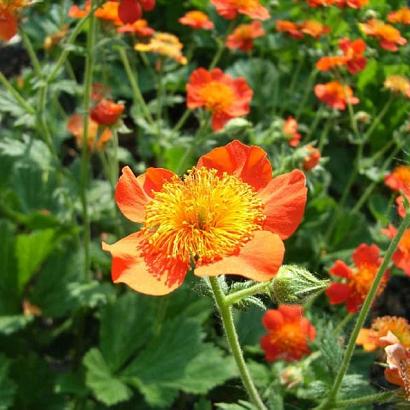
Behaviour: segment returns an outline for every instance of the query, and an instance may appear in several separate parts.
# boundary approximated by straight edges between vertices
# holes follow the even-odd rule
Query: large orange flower
[[[186,25],[194,29],[212,30],[214,28],[214,24],[204,12],[197,10],[193,10],[188,12],[182,17],[178,20],[181,24]]]
[[[296,230],[303,216],[307,193],[304,174],[298,170],[273,178],[271,166],[264,151],[258,147],[245,145],[238,141],[234,141],[225,146],[217,148],[200,158],[196,166],[187,172],[181,179],[172,172],[161,168],[150,168],[142,175],[135,177],[130,168],[125,167],[116,188],[115,197],[121,212],[131,221],[142,224],[141,230],[124,238],[112,245],[103,244],[103,249],[112,253],[112,278],[115,283],[125,283],[136,291],[152,295],[167,294],[180,286],[192,266],[196,275],[202,277],[226,274],[236,274],[258,281],[269,281],[277,272],[283,260],[284,250],[283,240],[287,238]]]
[[[0,1],[0,41],[7,41],[11,39],[17,33],[18,27],[19,15],[22,9],[29,4],[28,0],[11,0],[7,1]]]
[[[339,41],[339,47],[343,53],[343,55],[323,57],[316,63],[316,68],[320,71],[327,71],[339,66],[346,66],[347,70],[352,74],[356,74],[364,69],[367,63],[367,59],[363,56],[366,49],[366,44],[361,38],[353,41],[346,38],[344,38]]]
[[[343,279],[343,282],[335,282],[330,285],[326,291],[326,293],[329,298],[331,304],[345,304],[348,311],[353,313],[358,311],[369,291],[376,274],[381,264],[380,249],[375,245],[362,244],[353,252],[352,259],[355,266],[352,268],[348,266],[341,260],[337,260],[330,269],[330,274]],[[377,296],[381,294],[388,280],[388,274],[386,271],[377,292]]]
[[[379,40],[379,45],[384,49],[391,51],[397,51],[399,46],[406,44],[407,40],[401,36],[400,31],[392,26],[381,21],[376,19],[372,19],[364,23],[359,24],[360,29],[367,35],[374,37]]]
[[[250,51],[253,47],[254,39],[264,36],[265,32],[260,21],[254,21],[249,24],[242,24],[237,27],[228,37],[226,42],[226,46],[231,49],[238,49],[244,51]]]
[[[395,167],[392,172],[387,175],[384,180],[386,186],[388,186],[391,190],[396,191],[410,191],[410,166],[402,165],[398,165],[400,166]]]
[[[407,347],[402,345],[397,337],[394,334],[390,333],[384,338],[388,345],[385,349],[386,355],[386,362],[388,366],[385,370],[385,378],[390,383],[403,387],[406,400],[410,401],[410,349]]]
[[[267,9],[261,5],[260,0],[211,0],[211,3],[215,6],[218,13],[223,17],[230,20],[236,18],[238,14],[246,15],[254,19],[264,20],[268,19],[270,15]]]
[[[396,11],[394,11],[388,14],[387,19],[388,21],[392,23],[410,25],[410,8],[408,7],[404,7]]]
[[[267,331],[267,335],[263,336],[260,342],[261,346],[265,353],[266,360],[270,362],[281,359],[287,361],[292,361],[299,360],[310,353],[310,349],[308,343],[314,340],[316,335],[316,330],[309,320],[303,316],[303,310],[302,306],[296,305],[280,305],[278,309],[266,311],[263,317],[263,324]]]
[[[405,318],[392,316],[377,317],[373,322],[370,329],[362,328],[355,343],[363,346],[364,350],[369,351],[373,351],[379,348],[385,347],[387,343],[383,338],[388,335],[389,332],[393,333],[404,346],[408,348],[410,347],[410,325]]]
[[[351,104],[353,105],[359,103],[359,99],[353,95],[353,91],[349,86],[341,84],[337,81],[333,81],[323,84],[317,84],[314,89],[316,97],[329,106],[335,109],[342,110],[346,109],[347,104]]]
[[[254,94],[244,78],[233,78],[229,75],[225,74],[218,68],[208,71],[203,68],[197,68],[191,75],[187,87],[187,105],[189,109],[193,109],[203,107],[212,113],[212,127],[215,131],[221,129],[230,119],[248,114],[250,110],[249,104]]]

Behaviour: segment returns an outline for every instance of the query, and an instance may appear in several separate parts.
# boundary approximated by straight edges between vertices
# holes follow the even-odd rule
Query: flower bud
[[[283,265],[273,280],[271,288],[273,297],[278,304],[303,304],[316,295],[323,291],[327,286],[330,280],[320,280],[304,268],[296,265]]]

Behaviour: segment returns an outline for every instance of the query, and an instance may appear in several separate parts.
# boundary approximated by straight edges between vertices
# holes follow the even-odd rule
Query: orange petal
[[[326,290],[326,295],[328,296],[330,304],[338,304],[346,302],[349,297],[351,294],[351,290],[347,284],[337,283],[332,283]]]
[[[376,266],[380,265],[381,261],[380,256],[380,249],[375,245],[368,245],[363,243],[357,247],[352,256],[352,259],[356,266],[368,265],[372,266]]]
[[[134,290],[141,293],[158,296],[170,293],[181,285],[186,272],[181,272],[182,277],[182,281],[175,282],[170,286],[167,284],[168,276],[164,274],[159,277],[150,272],[144,259],[141,255],[140,247],[141,245],[141,235],[138,233],[134,233],[111,245],[102,242],[102,246],[103,250],[110,252],[113,258],[112,263],[112,279],[114,283],[124,283]]]
[[[282,241],[279,236],[267,231],[257,231],[252,239],[243,246],[237,255],[227,256],[218,261],[196,267],[194,274],[201,277],[208,276],[215,276],[225,274],[231,274],[240,275],[259,282],[267,281],[274,277],[282,263],[285,249]]]
[[[160,191],[164,183],[171,179],[175,174],[165,169],[159,168],[148,168],[145,173],[136,177],[130,168],[127,166],[122,169],[122,174],[116,186],[115,197],[117,204],[124,216],[134,222],[141,223],[144,221],[145,215],[145,206],[153,196],[155,191]]]
[[[265,151],[258,147],[245,145],[236,139],[230,143],[222,147],[215,148],[210,152],[199,159],[197,166],[217,169],[221,174],[224,172],[236,176],[256,189],[259,190],[267,185],[272,178],[272,168]]]
[[[279,305],[279,310],[282,314],[284,316],[284,320],[287,322],[298,320],[300,320],[303,315],[303,310],[302,306],[298,305]]]
[[[278,234],[283,239],[287,239],[297,228],[301,222],[304,212],[307,196],[307,189],[305,186],[305,176],[301,170],[295,170],[289,173],[281,175],[275,178],[262,190],[258,194],[265,206],[264,211],[266,219],[262,228]]]
[[[334,264],[330,269],[329,271],[332,275],[343,278],[349,279],[352,275],[352,271],[346,264],[346,263],[341,260],[336,260]]]
[[[3,10],[1,15],[0,18],[0,40],[5,41],[7,41],[11,39],[14,35],[16,35],[18,28],[17,20],[15,16],[11,13],[10,14],[7,10]]]
[[[282,313],[275,309],[271,309],[266,311],[262,319],[263,324],[266,329],[275,330],[281,327],[284,323],[284,319]]]

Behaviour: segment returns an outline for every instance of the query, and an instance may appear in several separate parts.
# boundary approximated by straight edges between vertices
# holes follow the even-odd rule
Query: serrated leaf
[[[86,375],[86,384],[92,391],[97,399],[103,403],[109,406],[128,400],[132,397],[132,392],[126,384],[112,374],[100,351],[94,347],[84,356],[83,363],[87,370]]]
[[[360,397],[374,393],[374,389],[369,385],[368,379],[363,376],[359,374],[349,374],[344,376],[340,391],[340,396],[349,399]]]

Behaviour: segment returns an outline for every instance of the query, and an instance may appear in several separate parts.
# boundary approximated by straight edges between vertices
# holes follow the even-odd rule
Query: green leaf
[[[47,229],[45,230],[36,231],[30,234],[21,234],[17,236],[16,249],[16,255],[18,266],[18,281],[19,289],[22,290],[32,276],[38,269],[54,248],[56,245],[56,231],[52,229]]]
[[[16,392],[16,386],[14,382],[10,380],[8,376],[10,364],[10,360],[2,354],[0,354],[0,410],[4,410],[9,409],[12,405],[14,401],[14,397]]]
[[[256,407],[248,401],[240,400],[239,399],[238,403],[216,403],[217,409],[224,410],[256,410]]]
[[[97,399],[109,406],[128,400],[132,397],[132,391],[122,381],[112,374],[100,351],[94,347],[84,356],[83,363],[87,370],[86,375],[86,384],[92,391]]]
[[[32,319],[31,315],[27,317],[22,315],[14,315],[12,316],[0,316],[0,334],[7,335],[9,335],[18,331],[25,327]]]
[[[101,316],[100,339],[100,345],[101,351],[107,363],[112,371],[118,370],[147,340],[150,335],[151,330],[151,326],[154,320],[151,307],[149,305],[149,298],[133,293],[128,293],[116,300],[116,302],[108,305],[103,309]]]
[[[358,374],[351,374],[347,375],[343,378],[343,382],[341,386],[340,393],[341,397],[348,399],[357,398],[372,394],[376,391],[370,386],[367,378],[362,375]]]

